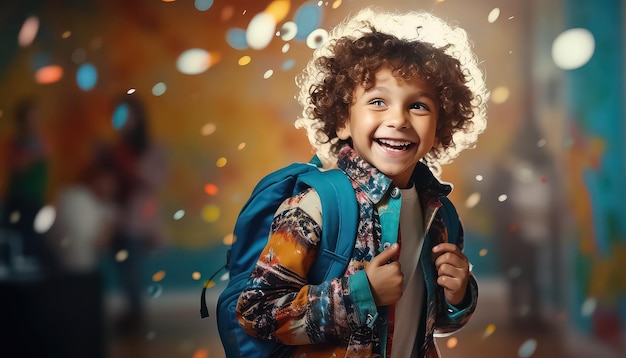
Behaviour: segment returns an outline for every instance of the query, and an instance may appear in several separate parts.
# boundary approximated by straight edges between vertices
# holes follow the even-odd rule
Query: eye
[[[379,107],[381,107],[385,106],[385,102],[381,99],[375,99],[371,101],[370,100],[369,104]]]
[[[421,102],[417,102],[410,105],[410,107],[411,110],[423,110],[430,111],[430,107],[426,104]]]

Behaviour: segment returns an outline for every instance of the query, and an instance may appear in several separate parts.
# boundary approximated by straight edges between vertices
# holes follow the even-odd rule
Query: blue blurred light
[[[205,11],[211,8],[214,2],[213,0],[195,0],[194,3],[197,10],[201,11]]]
[[[126,123],[128,119],[129,113],[129,108],[127,104],[123,103],[122,103],[114,110],[112,118],[112,125],[114,129],[119,129],[123,127]]]
[[[314,30],[319,27],[322,21],[322,9],[316,3],[308,2],[301,5],[296,12],[294,16],[294,21],[297,25],[297,31],[295,39],[302,41],[306,40],[309,34]]]
[[[77,71],[76,81],[79,88],[85,91],[89,91],[96,85],[98,78],[98,74],[96,69],[93,65],[89,63],[85,63],[80,66]]]
[[[246,38],[246,31],[242,29],[232,28],[227,31],[226,36],[226,40],[229,45],[233,48],[239,50],[244,50],[249,47]]]

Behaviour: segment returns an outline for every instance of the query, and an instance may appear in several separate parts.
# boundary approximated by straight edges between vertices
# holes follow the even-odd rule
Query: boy
[[[462,150],[474,144],[477,135],[484,129],[487,91],[463,29],[453,29],[432,15],[416,12],[405,14],[379,13],[366,9],[333,30],[330,40],[315,53],[299,81],[304,118],[299,120],[328,166],[337,166],[352,182],[360,212],[355,247],[344,276],[316,285],[306,284],[307,273],[317,255],[322,219],[320,200],[315,191],[311,189],[286,200],[276,212],[267,244],[238,302],[237,311],[240,323],[249,334],[262,338],[277,340],[284,344],[279,355],[295,357],[438,357],[433,334],[454,332],[466,323],[477,305],[477,285],[464,254],[462,231],[451,239],[438,210],[444,197],[451,191],[451,186],[439,182],[431,172],[439,173],[440,164],[448,162]]]

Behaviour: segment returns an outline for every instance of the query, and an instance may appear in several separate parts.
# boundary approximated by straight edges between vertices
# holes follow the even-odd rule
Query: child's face
[[[339,138],[345,140],[352,138],[353,147],[359,156],[374,166],[381,172],[391,178],[396,185],[402,188],[407,187],[415,165],[426,155],[436,142],[435,136],[438,106],[434,89],[417,76],[409,81],[394,77],[390,69],[384,68],[376,73],[374,86],[367,90],[361,85],[356,86],[352,103],[349,109],[349,116],[344,125],[336,130]]]

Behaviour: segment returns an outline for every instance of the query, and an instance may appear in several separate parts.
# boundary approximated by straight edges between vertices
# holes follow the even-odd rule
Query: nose
[[[400,108],[396,108],[396,109],[388,111],[388,116],[386,120],[386,125],[391,128],[401,129],[405,129],[410,128],[410,122],[408,116],[408,112]]]

